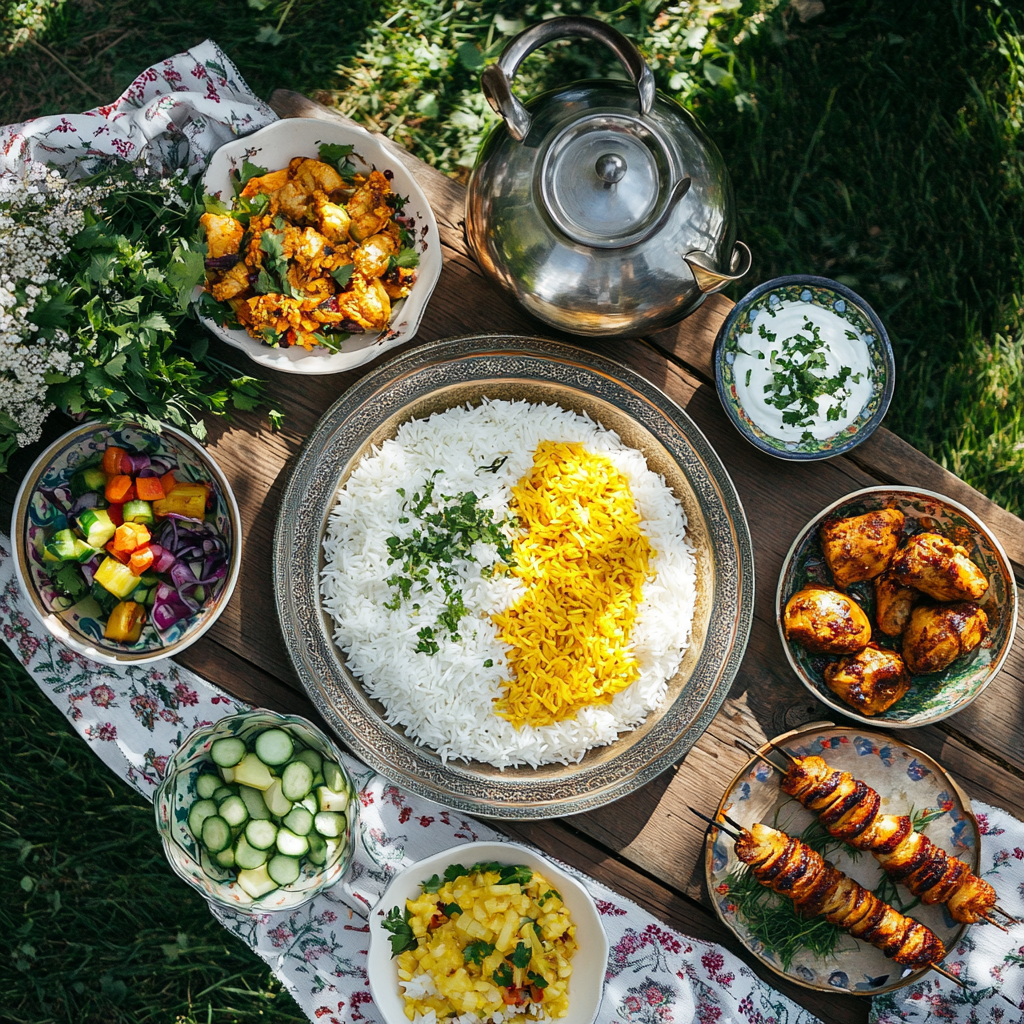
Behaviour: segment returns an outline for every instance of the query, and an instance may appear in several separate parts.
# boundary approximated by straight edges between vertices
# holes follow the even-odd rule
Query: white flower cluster
[[[69,242],[84,226],[83,208],[95,199],[92,188],[70,185],[58,172],[34,163],[24,176],[8,173],[0,175],[0,414],[5,413],[18,425],[17,442],[21,447],[39,438],[42,425],[53,406],[46,403],[46,373],[55,372],[72,376],[82,368],[73,358],[73,343],[67,333],[56,328],[42,330],[29,320],[34,310],[62,285],[54,268],[67,249]]]

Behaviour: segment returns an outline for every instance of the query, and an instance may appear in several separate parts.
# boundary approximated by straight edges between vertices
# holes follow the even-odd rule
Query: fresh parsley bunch
[[[262,383],[209,355],[207,335],[190,311],[191,292],[204,278],[205,246],[197,240],[199,218],[203,209],[184,174],[164,180],[141,176],[128,165],[103,183],[102,198],[85,212],[86,226],[73,238],[59,268],[64,287],[40,314],[74,338],[79,372],[50,375],[49,401],[73,414],[95,414],[112,421],[134,420],[153,430],[161,420],[187,430],[200,441],[206,437],[205,414],[223,415],[231,409],[250,410],[259,404]]]

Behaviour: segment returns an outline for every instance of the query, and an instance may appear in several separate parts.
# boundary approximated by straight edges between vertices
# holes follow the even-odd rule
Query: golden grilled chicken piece
[[[897,554],[893,562],[893,573],[900,583],[918,589],[939,601],[977,600],[988,588],[989,582],[985,575],[971,559],[966,549],[936,533],[922,533],[910,538],[907,543]]]
[[[988,634],[988,620],[985,612],[972,602],[957,602],[952,604],[919,606],[913,611],[910,622],[903,635],[903,657],[909,671],[914,675],[940,672],[958,658],[973,651]]]
[[[881,509],[858,516],[826,521],[820,531],[824,556],[837,587],[844,589],[853,583],[873,579],[888,568],[899,545],[905,520],[904,513],[895,509]]]
[[[945,955],[944,945],[930,929],[909,917],[904,916],[837,869],[804,843],[768,826],[759,823],[743,831],[735,846],[737,856],[750,866],[755,878],[763,885],[792,900],[796,908],[805,916],[821,916],[854,936],[882,950],[885,955],[906,966],[920,967],[941,961]]]
[[[889,875],[903,884],[925,904],[946,903],[954,920],[965,923],[977,923],[995,906],[997,896],[991,885],[973,874],[966,863],[949,855],[922,834],[913,831],[910,817],[879,813],[881,799],[876,791],[848,773],[834,770],[820,756],[810,755],[789,761],[781,789],[815,813],[830,834],[858,849],[870,851]]]
[[[912,610],[921,593],[913,588],[905,586],[896,579],[890,569],[874,579],[875,616],[879,629],[888,636],[897,636],[901,634],[909,621]]]
[[[208,213],[204,213],[200,218],[200,223],[205,230],[207,245],[207,258],[217,258],[238,253],[244,236],[244,227],[236,220],[228,216]]]
[[[861,714],[871,716],[885,711],[905,695],[911,683],[902,658],[896,652],[882,649],[872,643],[855,655],[849,655],[825,667],[824,672],[825,681],[830,690]]]
[[[867,616],[857,603],[837,590],[819,585],[809,584],[791,596],[785,608],[783,620],[786,636],[813,651],[836,653],[853,653],[863,649],[871,638],[871,627]]]

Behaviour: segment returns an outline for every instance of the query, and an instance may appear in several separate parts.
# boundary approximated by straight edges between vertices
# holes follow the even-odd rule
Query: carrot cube
[[[112,504],[122,504],[133,499],[129,496],[133,493],[133,485],[131,477],[126,475],[115,475],[108,480],[105,491],[105,498]]]
[[[146,545],[135,550],[131,555],[129,562],[129,566],[133,575],[141,575],[148,570],[155,560],[155,557],[150,547]]]
[[[122,472],[122,458],[128,454],[125,449],[115,446],[111,446],[105,449],[102,461],[102,467],[109,477],[120,475]]]
[[[138,477],[135,485],[139,500],[152,501],[160,499],[165,496],[165,491],[160,478],[156,477]]]

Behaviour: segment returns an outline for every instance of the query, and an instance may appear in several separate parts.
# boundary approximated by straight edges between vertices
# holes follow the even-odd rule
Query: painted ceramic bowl
[[[884,326],[866,301],[838,282],[816,276],[796,275],[769,280],[751,291],[733,308],[716,337],[713,358],[718,394],[729,419],[745,439],[766,454],[793,461],[811,461],[831,458],[845,453],[869,437],[882,422],[894,392],[895,369],[891,347]],[[784,367],[815,360],[822,364],[811,372],[834,383],[834,398],[820,397],[808,406],[789,405],[795,376]]]
[[[899,728],[918,727],[953,715],[975,700],[997,674],[1013,644],[1017,618],[1017,592],[1010,563],[998,540],[971,511],[949,498],[927,490],[878,486],[854,492],[832,503],[807,524],[794,541],[783,565],[776,597],[776,613],[780,637],[790,665],[812,694],[838,713],[865,724]],[[940,533],[964,547],[989,580],[989,588],[978,603],[988,617],[989,633],[978,648],[955,661],[941,672],[913,677],[910,691],[885,712],[869,717],[859,714],[825,686],[823,669],[839,656],[816,653],[785,637],[782,614],[791,595],[808,583],[832,584],[832,576],[824,560],[819,531],[826,519],[854,516],[882,508],[897,508],[906,515],[905,536],[924,531]],[[875,628],[873,582],[853,583],[846,591],[862,606],[872,624],[874,643],[900,651],[901,639],[888,637]]]
[[[411,865],[396,876],[369,917],[370,935],[367,971],[374,1003],[388,1024],[408,1024],[396,961],[392,960],[390,934],[383,927],[385,914],[395,906],[405,911],[405,901],[421,895],[421,881],[442,874],[449,865],[495,861],[502,864],[524,865],[543,876],[558,891],[575,925],[578,948],[571,961],[568,1015],[559,1019],[559,1024],[590,1024],[595,1019],[602,1001],[609,946],[594,900],[578,880],[551,861],[529,848],[515,843],[477,842],[454,847]],[[534,1018],[523,1016],[513,1019],[527,1021]]]
[[[621,365],[574,346],[532,338],[495,335],[437,341],[392,360],[363,378],[331,407],[308,438],[284,493],[273,546],[275,595],[285,643],[302,684],[324,718],[355,755],[405,788],[451,807],[483,816],[524,819],[578,813],[626,796],[653,779],[689,750],[720,708],[742,661],[752,619],[753,553],[745,515],[735,489],[715,452],[688,415],[642,377]],[[484,399],[545,402],[591,417],[644,455],[649,468],[662,475],[686,514],[688,538],[696,553],[695,602],[691,641],[660,705],[642,724],[605,746],[591,748],[578,763],[500,769],[484,762],[445,760],[392,723],[380,701],[370,698],[335,640],[336,627],[321,595],[325,529],[339,491],[365,454],[395,434],[402,423],[467,403],[478,404]]]
[[[27,474],[17,495],[11,526],[18,580],[42,626],[61,642],[89,658],[105,664],[141,664],[178,654],[209,630],[225,608],[234,589],[241,564],[241,519],[235,498],[226,477],[208,452],[188,434],[164,424],[159,433],[134,425],[117,428],[91,421],[67,432],[41,454]],[[108,640],[103,636],[106,617],[88,592],[75,599],[62,593],[46,568],[43,556],[44,542],[56,530],[67,525],[65,512],[73,503],[68,484],[76,469],[99,461],[103,450],[111,445],[168,459],[175,465],[178,479],[213,482],[214,504],[206,519],[215,524],[228,549],[227,576],[213,585],[200,610],[162,631],[147,622],[138,641],[130,644]]]
[[[246,353],[253,361],[265,367],[286,372],[309,374],[334,373],[352,369],[413,338],[441,272],[442,259],[441,244],[436,222],[424,193],[399,158],[370,133],[356,126],[316,119],[296,118],[277,121],[248,136],[230,141],[214,153],[203,178],[203,190],[228,202],[233,195],[230,174],[246,160],[270,170],[283,169],[294,156],[317,158],[321,142],[354,147],[349,159],[359,171],[380,170],[390,174],[392,191],[408,199],[403,211],[408,229],[415,234],[415,245],[420,257],[416,278],[408,296],[394,305],[389,329],[380,333],[352,334],[335,354],[319,346],[310,351],[300,346],[274,348],[250,336],[244,329],[230,329],[205,316],[200,319],[215,336]]]
[[[874,731],[831,727],[831,723],[816,723],[772,741],[798,756],[819,755],[837,770],[846,771],[880,793],[882,813],[910,815],[921,833],[977,872],[981,838],[967,798],[936,760],[917,750]],[[901,967],[874,947],[843,933],[833,955],[825,957],[800,948],[786,966],[777,949],[768,949],[749,918],[737,907],[745,867],[735,855],[733,839],[713,828],[706,841],[705,862],[708,889],[718,915],[750,952],[773,971],[805,987],[821,991],[873,996],[909,985],[928,971]],[[760,821],[798,838],[816,817],[780,789],[781,775],[753,757],[731,782],[719,806],[718,816],[724,813],[746,828]],[[893,885],[882,897],[898,910],[905,908],[916,920],[932,929],[948,950],[955,948],[967,926],[954,921],[943,904],[909,906],[916,898],[901,886]],[[886,877],[875,857],[829,839],[823,855],[865,888],[873,891]],[[770,756],[771,750],[767,743],[760,750]],[[771,759],[783,765],[784,759],[777,755]]]
[[[255,901],[236,883],[234,870],[218,866],[193,837],[187,825],[189,810],[198,797],[195,786],[195,777],[214,766],[208,752],[215,741],[225,737],[237,737],[244,740],[267,728],[285,728],[298,742],[344,767],[341,751],[319,728],[300,716],[281,715],[263,709],[224,717],[212,725],[200,728],[189,734],[168,762],[164,778],[154,796],[155,820],[165,853],[174,872],[209,901],[235,911],[254,913],[291,910],[307,902],[342,878],[352,860],[354,835],[358,818],[358,799],[351,795],[347,811],[348,824],[343,841],[323,866],[314,866],[304,857],[300,875],[294,883],[276,888]],[[351,780],[346,773],[349,792],[354,793]]]

